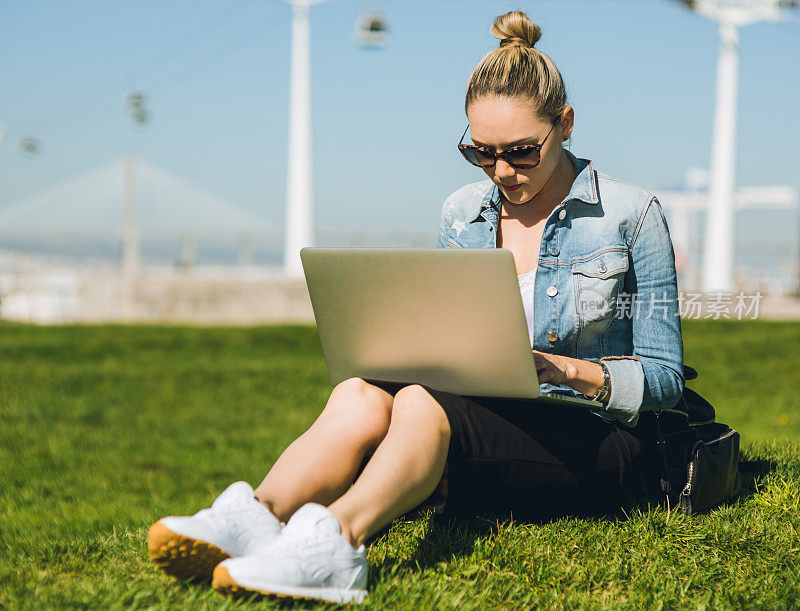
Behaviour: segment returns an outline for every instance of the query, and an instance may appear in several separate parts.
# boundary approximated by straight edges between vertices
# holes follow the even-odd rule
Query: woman
[[[152,526],[149,537],[150,553],[158,566],[178,577],[213,578],[214,587],[226,593],[240,590],[354,602],[366,596],[367,567],[364,541],[398,516],[418,506],[438,488],[446,489],[448,511],[467,514],[487,510],[541,515],[556,512],[596,512],[616,508],[643,494],[654,477],[652,454],[637,423],[640,411],[673,407],[683,390],[682,345],[673,250],[660,205],[652,195],[633,185],[595,172],[590,161],[576,158],[561,146],[573,131],[574,111],[567,105],[563,81],[553,61],[534,48],[541,30],[519,11],[497,17],[491,31],[501,45],[483,58],[470,79],[465,104],[473,145],[458,144],[463,156],[490,178],[458,190],[444,203],[438,239],[439,247],[506,247],[514,254],[539,380],[545,391],[556,389],[595,398],[606,405],[596,413],[579,408],[533,406],[518,400],[458,396],[418,386],[350,379],[336,386],[318,420],[282,454],[255,492],[244,481],[231,485],[210,507],[191,517],[166,517]]]

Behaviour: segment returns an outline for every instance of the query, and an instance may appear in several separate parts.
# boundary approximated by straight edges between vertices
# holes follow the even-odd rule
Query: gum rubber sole
[[[300,588],[285,588],[283,592],[279,592],[271,590],[263,590],[241,585],[234,581],[226,567],[220,566],[213,571],[212,586],[218,593],[236,598],[249,598],[254,596],[278,599],[304,601],[324,600],[330,602],[343,604],[350,603],[361,603],[366,597],[368,592],[361,590],[347,590],[345,595],[333,595],[332,588],[320,588],[311,590],[319,590],[313,594],[299,593]],[[288,592],[294,589],[295,593]]]
[[[212,544],[175,533],[159,521],[152,525],[148,534],[148,545],[150,556],[157,567],[166,573],[180,579],[192,579],[210,581],[217,564],[231,556],[227,553]]]

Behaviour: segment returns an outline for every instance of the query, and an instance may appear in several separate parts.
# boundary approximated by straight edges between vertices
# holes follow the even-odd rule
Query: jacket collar
[[[576,176],[569,192],[562,203],[572,200],[579,200],[589,204],[599,204],[597,185],[597,177],[590,159],[577,158],[568,150],[564,149],[576,172]],[[484,196],[478,213],[470,222],[481,220],[497,223],[500,207],[500,190],[493,182],[491,187]]]
[[[579,200],[589,204],[599,204],[599,199],[597,185],[597,176],[590,159],[581,159],[577,158],[568,150],[564,149],[575,169],[576,173],[576,177],[567,196],[563,201],[565,203],[573,199]]]

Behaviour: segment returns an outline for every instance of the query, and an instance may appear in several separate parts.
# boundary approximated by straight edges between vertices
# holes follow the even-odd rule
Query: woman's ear
[[[574,126],[574,111],[572,107],[568,106],[567,105],[562,115],[561,125],[561,129],[562,141],[565,141],[569,139]]]

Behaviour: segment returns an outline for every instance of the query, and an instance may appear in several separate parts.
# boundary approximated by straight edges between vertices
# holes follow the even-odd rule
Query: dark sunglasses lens
[[[468,146],[461,149],[461,151],[466,160],[472,164],[478,166],[485,167],[493,165],[494,161],[494,157],[477,148]]]
[[[540,157],[538,149],[532,148],[525,148],[508,151],[503,155],[510,164],[513,165],[523,167],[531,167],[536,165],[540,162]]]

